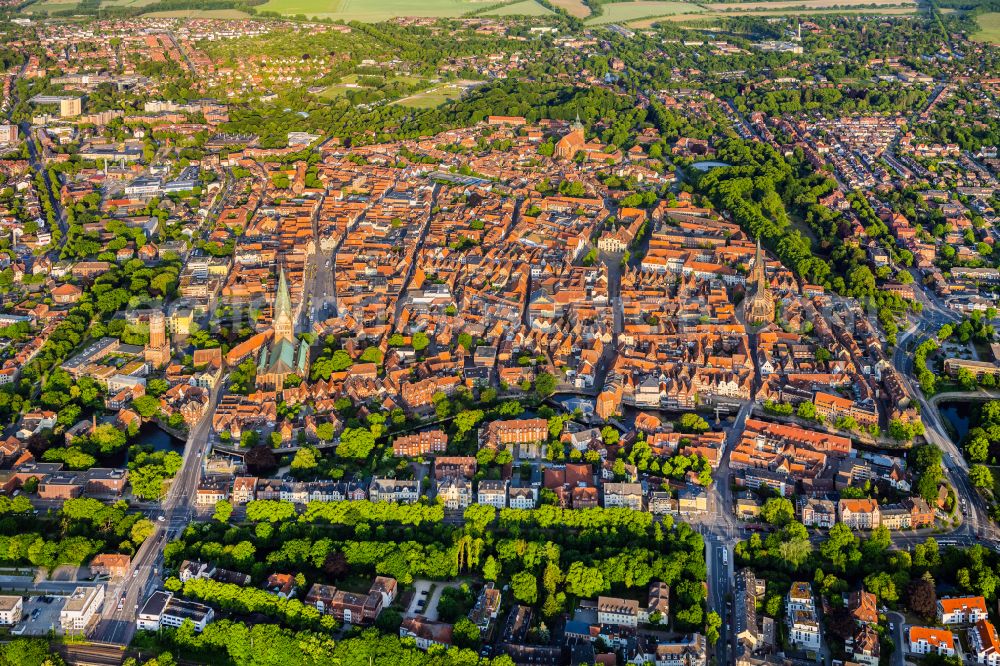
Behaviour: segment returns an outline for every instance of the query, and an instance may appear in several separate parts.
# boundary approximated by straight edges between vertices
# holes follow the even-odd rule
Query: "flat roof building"
[[[105,595],[105,589],[103,585],[88,587],[77,587],[68,599],[60,613],[60,623],[64,634],[84,634],[92,620],[101,608]]]

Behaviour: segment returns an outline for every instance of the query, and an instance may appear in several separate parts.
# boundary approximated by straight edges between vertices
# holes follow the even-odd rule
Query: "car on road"
[[[888,626],[889,626],[889,628],[890,632],[894,631],[894,623],[890,622]]]

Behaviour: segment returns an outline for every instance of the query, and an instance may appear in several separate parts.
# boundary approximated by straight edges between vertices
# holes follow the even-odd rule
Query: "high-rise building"
[[[18,127],[13,124],[2,124],[0,127],[0,144],[11,144],[17,142],[18,138]]]
[[[162,311],[155,311],[149,315],[149,342],[144,349],[144,357],[147,362],[158,368],[167,364],[171,356],[171,349],[169,340],[166,334],[166,319]]]

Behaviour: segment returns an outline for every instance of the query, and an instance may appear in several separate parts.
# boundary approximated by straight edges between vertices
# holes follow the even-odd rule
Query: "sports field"
[[[491,3],[484,1],[477,2],[473,0],[270,0],[266,4],[259,6],[259,10],[276,12],[288,15],[303,14],[307,16],[349,21],[375,22],[388,20],[400,17],[455,17]]]
[[[359,82],[359,76],[352,74],[341,78],[339,82],[330,86],[319,95],[330,99],[338,97],[344,96],[349,89],[360,89],[369,87]],[[385,79],[386,83],[397,82],[402,82],[406,84],[412,84],[424,81],[420,77],[412,76],[390,76]]]
[[[398,100],[392,103],[407,107],[420,109],[433,108],[439,106],[447,101],[459,98],[470,88],[480,84],[479,82],[459,81],[454,83],[438,84],[429,89]]]
[[[973,40],[987,42],[994,44],[1000,44],[1000,12],[983,13],[976,18],[979,28],[972,36]]]

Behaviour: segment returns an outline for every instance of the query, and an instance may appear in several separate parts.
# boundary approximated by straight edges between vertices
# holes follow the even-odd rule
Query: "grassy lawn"
[[[516,16],[520,15],[527,16],[544,16],[552,14],[551,10],[539,4],[534,0],[523,0],[505,6],[493,11],[487,12],[483,15],[500,16]]]
[[[588,20],[587,23],[595,25],[613,23],[622,23],[655,16],[664,16],[702,11],[701,7],[692,3],[669,0],[640,0],[633,2],[619,2],[603,5],[603,13]]]
[[[1000,44],[1000,12],[993,12],[980,15],[976,19],[980,29],[972,35],[972,39],[979,41],[988,42],[994,44]]]
[[[265,11],[273,11],[288,15],[302,14],[314,17],[371,22],[383,21],[405,16],[422,17],[452,17],[459,16],[476,8],[478,4],[472,0],[360,0],[271,0],[259,8]]]

